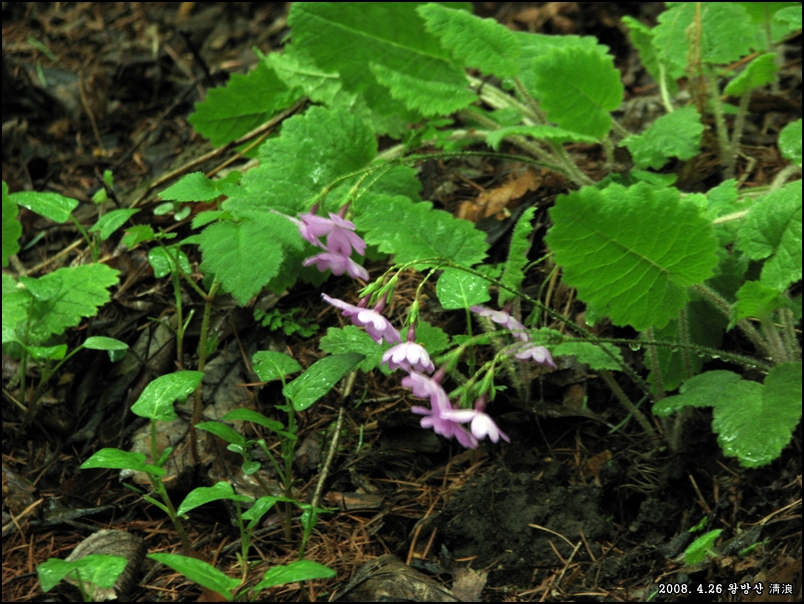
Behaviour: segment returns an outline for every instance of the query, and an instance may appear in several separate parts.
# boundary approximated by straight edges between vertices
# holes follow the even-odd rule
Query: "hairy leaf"
[[[700,151],[700,144],[704,128],[701,123],[699,114],[693,106],[688,106],[658,118],[650,127],[640,134],[627,137],[620,143],[629,149],[637,167],[659,169],[663,167],[671,157],[677,157],[683,160],[689,159],[697,155]]]
[[[524,280],[524,268],[528,262],[528,253],[531,247],[530,236],[533,230],[532,222],[536,208],[532,206],[523,212],[512,233],[508,256],[502,273],[501,282],[515,291],[519,290]],[[498,305],[501,309],[507,302],[516,296],[500,287],[498,299]]]
[[[704,219],[694,205],[681,199],[676,189],[656,189],[641,183],[627,189],[613,184],[603,191],[587,188],[558,198],[550,213],[554,225],[546,239],[555,253],[557,263],[564,267],[564,282],[578,289],[579,297],[592,305],[599,313],[609,315],[616,325],[629,324],[640,331],[652,326],[663,327],[684,307],[688,298],[686,287],[709,279],[717,263],[716,251],[718,244],[710,222]]]
[[[775,81],[778,68],[775,62],[776,56],[774,53],[766,53],[752,60],[739,75],[732,80],[726,87],[724,92],[730,95],[739,96],[756,88],[762,87]]]
[[[783,156],[789,159],[798,166],[802,166],[802,120],[801,119],[790,123],[784,127],[779,136],[778,145]]]
[[[202,172],[195,172],[182,177],[178,182],[162,191],[159,195],[162,199],[170,201],[189,202],[211,201],[223,195],[237,195],[239,191],[238,185],[241,175],[238,171],[233,171],[224,178],[217,180],[210,179]]]

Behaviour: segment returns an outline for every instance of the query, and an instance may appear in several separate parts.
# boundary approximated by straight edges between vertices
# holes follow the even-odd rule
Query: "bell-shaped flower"
[[[394,370],[401,367],[407,372],[432,373],[435,369],[433,364],[426,349],[415,342],[415,329],[412,325],[408,331],[407,341],[397,345],[385,352],[382,358],[382,363],[387,365],[389,369]]]
[[[347,272],[350,277],[367,281],[369,277],[368,271],[363,267],[355,262],[347,256],[341,254],[328,252],[323,253],[313,256],[304,260],[303,265],[308,266],[315,264],[319,271],[331,270],[333,274],[339,276]]]
[[[357,306],[332,298],[327,295],[322,293],[322,298],[330,304],[342,310],[342,315],[350,318],[354,325],[365,328],[368,334],[379,344],[384,340],[389,343],[397,343],[401,341],[400,334],[381,313],[382,304],[379,304],[374,310],[369,309],[364,306]]]
[[[461,445],[467,448],[477,448],[478,444],[477,439],[463,428],[460,423],[448,418],[446,414],[454,411],[446,393],[440,385],[439,373],[444,373],[440,370],[433,378],[414,372],[402,380],[402,385],[412,389],[414,396],[421,398],[430,398],[431,408],[416,406],[411,407],[411,412],[425,416],[420,421],[420,425],[424,428],[432,428],[436,433],[448,438],[455,437]]]
[[[548,349],[543,346],[537,346],[532,344],[528,344],[520,348],[514,355],[517,359],[524,360],[531,360],[539,364],[545,365],[553,369],[557,368],[555,363]]]
[[[497,443],[501,437],[506,441],[510,443],[510,438],[503,432],[499,428],[493,420],[484,411],[486,401],[485,394],[476,401],[474,409],[457,409],[442,413],[442,417],[447,420],[460,424],[471,422],[471,433],[478,440],[483,440],[487,435],[492,442]]]
[[[480,316],[487,317],[493,321],[512,331],[516,337],[524,341],[528,340],[529,336],[524,325],[506,311],[499,311],[491,309],[478,305],[470,306],[470,310]]]

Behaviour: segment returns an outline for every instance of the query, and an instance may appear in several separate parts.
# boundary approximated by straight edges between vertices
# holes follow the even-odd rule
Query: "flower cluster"
[[[331,270],[334,275],[340,275],[347,273],[351,278],[369,280],[368,271],[351,259],[352,250],[356,251],[360,255],[365,254],[366,242],[356,234],[354,223],[343,218],[346,207],[345,205],[340,214],[329,213],[330,218],[321,217],[312,212],[299,215],[299,219],[287,217],[297,225],[303,238],[315,246],[322,248],[323,252],[304,260],[303,265],[308,266],[315,264],[320,271]],[[326,235],[326,245],[320,240]]]
[[[509,438],[485,412],[486,394],[480,396],[472,409],[455,408],[441,385],[445,372],[443,367],[430,378],[435,369],[426,349],[416,342],[416,312],[412,311],[412,321],[404,343],[399,332],[382,314],[386,299],[383,295],[373,309],[368,308],[370,296],[364,296],[356,306],[322,293],[322,299],[342,311],[342,315],[349,318],[353,324],[364,329],[376,343],[396,344],[383,355],[382,362],[392,370],[400,368],[409,373],[400,383],[413,391],[413,396],[430,400],[430,407],[412,406],[411,412],[424,416],[420,421],[422,428],[432,428],[436,433],[448,438],[456,438],[465,448],[477,448],[480,441],[487,436],[495,444],[501,439],[510,442]],[[330,213],[329,219],[318,216],[313,212],[299,215],[299,219],[290,218],[298,227],[303,238],[325,251],[304,261],[305,266],[315,264],[320,271],[330,270],[336,275],[347,273],[354,278],[368,279],[368,272],[350,258],[353,249],[363,256],[367,244],[355,232],[355,224],[343,218],[345,208],[338,215]],[[471,310],[507,328],[522,341],[515,354],[517,359],[530,360],[556,368],[547,348],[533,345],[523,324],[504,311],[497,311],[474,305]],[[326,245],[320,240],[326,236]]]

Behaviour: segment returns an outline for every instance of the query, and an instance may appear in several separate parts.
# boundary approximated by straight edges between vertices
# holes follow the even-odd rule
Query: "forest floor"
[[[337,453],[328,473],[322,504],[333,511],[321,516],[307,546],[307,557],[335,569],[336,579],[286,585],[270,592],[270,601],[351,599],[357,601],[453,600],[446,587],[462,601],[801,601],[801,433],[773,464],[751,471],[721,454],[706,411],[688,423],[676,450],[655,445],[621,407],[600,379],[576,364],[564,363],[557,372],[533,375],[527,405],[510,397],[495,403],[495,416],[512,441],[468,451],[421,428],[409,409],[415,403],[394,375],[360,374],[346,403],[333,393],[301,417],[295,487],[304,502],[315,490],[342,405],[345,412]],[[135,200],[154,226],[189,236],[189,222],[153,212],[161,203],[154,192],[186,171],[212,171],[235,153],[190,163],[212,149],[186,121],[206,91],[257,64],[254,46],[265,52],[279,48],[287,31],[285,3],[3,3],[3,178],[11,191],[54,191],[81,201],[77,220],[91,226],[99,209],[91,201],[107,169],[114,173],[114,203],[126,208]],[[164,514],[121,483],[115,471],[81,471],[78,466],[102,446],[128,446],[138,425],[128,409],[153,375],[138,365],[112,369],[102,351],[75,356],[48,393],[39,418],[21,435],[24,415],[14,401],[16,361],[3,356],[3,601],[76,601],[77,591],[65,585],[44,596],[35,567],[50,558],[65,558],[82,540],[101,529],[120,529],[143,538],[150,552],[176,551],[178,538]],[[344,322],[310,285],[299,285],[266,304],[314,331],[310,336],[268,330],[225,295],[215,305],[219,354],[211,359],[204,385],[204,399],[254,407],[271,416],[277,388],[258,386],[248,361],[255,349],[289,350],[305,368],[324,355],[317,344],[327,328]],[[425,164],[420,171],[426,195],[444,209],[477,222],[496,242],[491,253],[502,257],[516,210],[538,203],[535,250],[545,250],[546,208],[568,183],[545,175],[538,183],[503,179],[509,168],[498,160]],[[108,334],[154,354],[147,361],[156,371],[171,372],[172,331],[162,329],[176,311],[168,281],[154,279],[144,250],[120,248],[118,235],[105,242],[102,256],[123,275],[112,302],[80,330]],[[619,18],[627,13],[653,25],[662,3],[477,3],[476,11],[516,28],[558,34],[595,35],[612,49],[632,103],[657,95],[655,87],[647,85]],[[23,248],[11,267],[19,274],[40,275],[88,255],[84,241],[72,224],[56,225],[23,210]],[[194,548],[228,574],[237,577],[236,532],[226,507],[210,504],[191,513],[187,526]],[[127,601],[207,601],[198,586],[164,566],[145,560]],[[176,496],[225,478],[247,493],[237,458],[209,439],[202,463],[180,473],[170,484]],[[252,546],[262,568],[295,560],[300,530],[287,543],[278,522],[267,522]],[[767,185],[784,164],[760,122],[744,141],[754,160],[750,180]],[[704,564],[686,566],[683,553],[694,537],[688,530],[702,521],[725,532]],[[551,288],[547,269],[529,274],[526,291],[549,287],[551,307],[573,318],[585,310],[566,286]],[[800,87],[756,100],[756,116],[801,112]],[[424,318],[451,334],[465,329],[465,315],[423,306]],[[687,191],[711,186],[712,167],[699,163],[688,172]],[[416,282],[400,282],[392,317],[413,300]],[[344,278],[330,279],[331,296],[355,302]],[[793,593],[769,598],[770,583],[790,584]],[[610,337],[632,337],[634,333],[604,325]],[[387,266],[377,262],[366,265],[373,277],[381,275]],[[478,191],[497,204],[477,209]],[[623,350],[638,367],[642,351]],[[707,593],[675,594],[680,585]],[[600,160],[590,146],[588,170]]]

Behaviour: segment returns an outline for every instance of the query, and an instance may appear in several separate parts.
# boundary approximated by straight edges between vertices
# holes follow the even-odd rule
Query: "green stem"
[[[779,310],[782,326],[782,336],[784,345],[787,352],[787,356],[790,361],[797,362],[801,360],[801,351],[796,337],[794,317],[793,311],[788,308],[783,308]]]
[[[716,77],[712,74],[711,69],[704,69],[710,93],[710,97],[714,112],[715,123],[721,164],[728,167],[730,146],[721,102],[719,89]]]
[[[180,537],[185,554],[189,556],[194,551],[181,521],[162,481],[161,477],[150,474],[148,474],[155,492],[159,495],[168,510],[168,514],[176,529]],[[150,423],[151,439],[151,453],[152,463],[156,464],[160,457],[157,447],[157,443],[156,420],[152,419]]]
[[[728,159],[724,175],[726,179],[734,178],[735,170],[737,155],[739,151],[739,146],[743,130],[750,100],[752,90],[749,89],[743,93],[739,102],[738,111],[735,119]]]
[[[664,390],[660,366],[656,350],[656,346],[652,344],[647,345],[648,358],[650,363],[655,389],[655,400],[658,400],[664,397]],[[647,329],[645,333],[650,341],[655,340],[653,327]]]
[[[618,399],[635,418],[641,426],[648,434],[652,440],[656,438],[655,430],[646,417],[631,401],[616,381],[609,370],[604,370],[597,371]]]
[[[208,342],[210,321],[212,306],[214,300],[220,287],[220,282],[216,276],[211,287],[209,292],[205,297],[205,304],[198,349],[198,371],[204,372],[209,347]],[[195,464],[199,463],[200,458],[196,425],[202,421],[203,405],[202,397],[203,383],[200,383],[194,394],[193,411],[193,417],[192,424],[190,428],[191,452]]]

